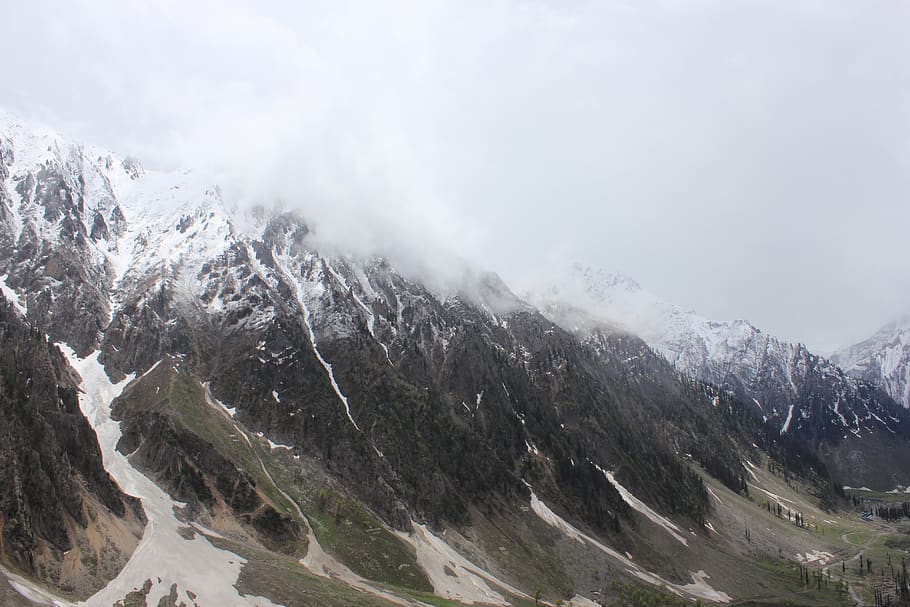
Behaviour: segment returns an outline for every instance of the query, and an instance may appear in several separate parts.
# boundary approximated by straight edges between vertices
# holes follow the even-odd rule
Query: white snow
[[[293,450],[293,446],[276,443],[270,439],[266,438],[267,441],[271,450],[283,449],[284,450]]]
[[[97,434],[105,467],[125,492],[140,498],[148,519],[143,538],[123,570],[103,589],[82,603],[86,607],[108,607],[134,589],[140,588],[148,578],[154,583],[146,600],[156,606],[160,598],[168,594],[172,585],[176,583],[181,592],[190,590],[198,596],[197,603],[238,607],[276,607],[267,598],[240,595],[235,586],[245,560],[235,554],[215,547],[200,534],[189,540],[183,538],[177,530],[186,525],[175,517],[174,508],[178,505],[152,481],[133,467],[125,456],[115,449],[120,436],[120,423],[110,418],[110,403],[133,378],[129,377],[116,384],[111,383],[98,359],[98,352],[80,360],[71,349],[61,345],[71,364],[82,377],[80,407]]]
[[[787,416],[781,428],[780,433],[781,434],[788,432],[792,417],[795,404],[790,404]]]

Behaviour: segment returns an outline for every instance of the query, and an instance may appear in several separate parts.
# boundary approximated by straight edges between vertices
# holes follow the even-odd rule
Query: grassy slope
[[[241,426],[207,402],[204,388],[192,377],[175,371],[168,365],[161,365],[154,373],[141,380],[146,386],[135,385],[130,388],[154,391],[159,401],[158,386],[166,390],[168,405],[187,429],[214,446],[225,457],[254,478],[257,487],[277,509],[296,518],[296,510],[271,480],[270,476],[294,499],[309,518],[320,544],[356,572],[364,577],[392,585],[420,591],[431,591],[431,586],[417,564],[410,548],[394,535],[374,516],[355,500],[351,499],[339,488],[335,487],[313,466],[293,459],[286,450],[272,450],[266,441],[248,433]],[[305,553],[305,546],[301,546],[300,557]],[[320,502],[319,494],[328,497]]]

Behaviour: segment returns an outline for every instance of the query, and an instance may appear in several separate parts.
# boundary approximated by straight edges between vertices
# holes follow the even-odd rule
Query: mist
[[[577,261],[628,274],[657,295],[717,319],[745,318],[763,329],[825,352],[865,336],[895,316],[910,312],[910,259],[905,250],[910,188],[910,7],[900,2],[589,2],[499,2],[258,2],[4,2],[5,25],[0,50],[6,59],[0,104],[75,137],[139,157],[149,168],[215,167],[232,175],[243,198],[280,201],[301,210],[327,245],[393,254],[429,274],[448,272],[454,257],[497,272],[518,291],[549,281],[556,261]]]

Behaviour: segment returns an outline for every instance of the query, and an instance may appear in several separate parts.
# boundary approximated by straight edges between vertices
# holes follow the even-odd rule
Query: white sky
[[[628,274],[655,293],[714,318],[745,318],[763,328],[824,351],[865,336],[897,314],[910,312],[910,53],[910,3],[844,0],[591,1],[247,2],[117,1],[27,2],[1,0],[3,76],[0,104],[82,139],[135,155],[152,167],[212,165],[230,168],[251,190],[300,204],[330,234],[362,242],[408,241],[424,253],[442,245],[498,272],[517,288],[543,279],[555,260],[575,260]]]

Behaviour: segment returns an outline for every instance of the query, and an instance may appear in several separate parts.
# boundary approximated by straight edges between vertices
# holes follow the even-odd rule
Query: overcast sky
[[[520,286],[541,278],[557,261],[575,260],[631,275],[648,290],[718,319],[745,318],[770,331],[825,351],[864,336],[910,306],[910,3],[865,1],[604,1],[302,2],[164,1],[56,2],[0,0],[2,75],[0,103],[81,139],[140,157],[148,167],[208,165],[227,167],[253,188],[283,197],[323,218],[329,234],[345,230],[361,240],[401,239],[450,248]]]

